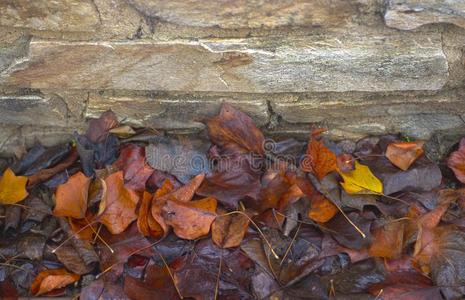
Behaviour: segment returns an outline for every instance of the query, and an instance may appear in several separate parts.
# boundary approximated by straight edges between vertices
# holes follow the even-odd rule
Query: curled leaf
[[[319,134],[319,131],[313,131],[307,149],[305,157],[301,163],[301,168],[305,171],[314,173],[320,181],[324,177],[329,173],[336,170],[336,155],[329,149],[325,146],[323,142],[316,139],[316,135]]]
[[[58,186],[55,195],[56,204],[53,212],[55,216],[68,217],[79,219],[84,218],[87,210],[88,193],[91,180],[90,178],[85,176],[82,172],[78,172],[70,177],[67,182]]]
[[[64,268],[62,269],[53,269],[45,270],[39,273],[35,278],[31,285],[31,293],[37,296],[47,293],[56,289],[64,287],[70,284],[79,280],[80,276],[69,272]]]
[[[349,172],[344,172],[338,171],[344,180],[341,184],[345,191],[350,194],[382,194],[383,190],[383,186],[381,181],[372,173],[369,167],[361,164],[356,161],[354,170]]]
[[[418,141],[414,142],[395,142],[388,145],[385,155],[391,162],[393,164],[404,171],[408,169],[424,152],[422,148],[424,144],[424,141]]]
[[[0,179],[0,204],[13,204],[23,200],[27,197],[28,193],[26,190],[26,186],[28,179],[24,176],[16,176],[12,170],[9,168],[5,170],[3,175]]]

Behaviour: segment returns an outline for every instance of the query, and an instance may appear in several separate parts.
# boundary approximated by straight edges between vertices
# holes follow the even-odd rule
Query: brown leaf
[[[39,273],[35,278],[31,285],[31,293],[37,296],[47,293],[56,289],[64,287],[70,284],[79,280],[80,276],[69,272],[64,268],[62,269],[53,269],[45,270]]]
[[[224,146],[229,143],[234,143],[251,152],[259,154],[264,154],[264,149],[263,147],[265,139],[261,131],[256,126],[250,117],[226,103],[221,106],[220,114],[207,122],[210,139],[216,144],[220,146]]]
[[[71,151],[65,159],[64,159],[58,164],[50,168],[42,169],[32,175],[28,176],[28,188],[42,182],[44,182],[51,178],[55,175],[65,170],[73,164],[78,158],[78,152],[74,146]]]
[[[110,130],[118,126],[118,121],[116,116],[114,112],[109,110],[101,114],[102,115],[97,119],[91,119],[89,122],[89,126],[86,135],[92,143],[98,143],[103,141],[108,135]]]
[[[55,216],[70,217],[78,219],[84,218],[87,210],[87,206],[88,194],[91,179],[85,176],[82,172],[78,172],[70,177],[67,182],[58,186],[55,194],[55,198],[56,204],[53,212]]]
[[[329,173],[336,170],[336,155],[329,149],[325,146],[323,142],[316,139],[317,133],[316,135],[315,130],[310,137],[307,149],[305,158],[302,160],[301,165],[302,170],[306,172],[311,172],[315,174],[320,181],[324,177]]]
[[[403,242],[404,223],[401,221],[392,221],[382,226],[378,227],[372,231],[373,240],[372,244],[368,250],[370,255],[375,257],[394,258],[399,258],[402,252]]]
[[[226,248],[239,247],[247,231],[249,224],[249,220],[246,216],[239,214],[219,215],[215,220],[212,225],[212,239],[214,243],[218,246],[222,248]]]
[[[460,182],[465,183],[465,138],[462,138],[460,145],[458,150],[453,152],[449,157],[447,161],[447,163],[448,167],[452,169],[456,177]]]
[[[27,197],[28,193],[26,190],[26,186],[28,178],[24,176],[16,176],[10,168],[5,170],[3,175],[0,179],[0,204],[13,204],[23,200]]]
[[[193,240],[208,234],[212,223],[216,217],[216,213],[215,213],[217,204],[216,199],[210,197],[199,200],[185,203],[177,201],[168,200],[162,210],[162,214],[166,224],[172,226],[175,233],[178,237],[186,239]]]
[[[388,145],[385,155],[394,165],[405,171],[421,156],[424,152],[422,148],[424,144],[424,141],[416,141],[414,142],[395,142]]]
[[[117,234],[123,232],[130,224],[132,222],[138,218],[135,212],[136,206],[139,200],[139,196],[132,190],[128,189],[124,186],[123,173],[124,172],[120,171],[109,175],[105,180],[107,188],[107,192],[100,203],[98,218],[100,222],[104,224],[109,231],[113,234]]]
[[[337,208],[332,202],[327,199],[321,194],[317,193],[311,200],[311,205],[310,209],[308,213],[308,217],[314,221],[324,223],[328,221],[337,214],[339,210]]]
[[[90,272],[95,267],[92,265],[86,265],[86,264],[72,245],[66,244],[61,247],[57,248],[55,252],[54,252],[60,262],[69,270],[77,274],[82,275]]]
[[[90,211],[88,211],[85,217],[86,218],[78,219],[68,218],[69,224],[71,229],[79,238],[80,239],[84,240],[89,241],[93,240],[94,232],[98,231],[97,230],[97,226],[93,225],[89,226],[89,223],[93,222],[94,216]]]

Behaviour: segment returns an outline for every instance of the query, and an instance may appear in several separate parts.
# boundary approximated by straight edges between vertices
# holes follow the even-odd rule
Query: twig
[[[91,229],[98,239],[109,249],[111,253],[114,253],[114,251],[110,246],[99,234],[93,227],[94,226],[90,226]],[[85,219],[88,225],[89,223],[90,225],[90,223],[87,218],[86,216]],[[100,230],[101,226],[100,228],[99,226],[99,232]]]
[[[159,256],[163,262],[172,280],[174,286],[177,292],[180,299],[183,299],[183,297],[179,289],[178,288],[174,277],[169,266],[162,255],[158,251],[154,249],[154,250]]]
[[[280,266],[282,266],[294,243],[298,234],[302,223],[299,223],[299,224],[293,237],[289,245],[286,250],[284,255],[280,263]]]
[[[217,274],[217,279],[216,283],[215,290],[214,300],[216,300],[218,296],[220,280],[221,268],[222,268],[223,252],[221,248],[220,251],[220,255],[219,266]]]

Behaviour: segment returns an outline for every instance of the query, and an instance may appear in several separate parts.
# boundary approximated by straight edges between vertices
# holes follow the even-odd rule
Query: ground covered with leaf
[[[0,299],[15,299],[21,296],[66,296],[83,299],[437,299],[463,299],[465,292],[465,189],[465,138],[440,168],[423,154],[424,141],[410,141],[394,135],[366,138],[356,142],[348,141],[333,142],[325,138],[323,129],[311,128],[308,142],[287,139],[276,141],[266,138],[249,117],[225,103],[218,116],[206,121],[208,132],[198,138],[167,136],[146,128],[133,128],[119,122],[113,111],[107,111],[98,119],[91,120],[86,134],[76,134],[72,142],[47,148],[38,143],[19,159],[12,158],[0,164]]]

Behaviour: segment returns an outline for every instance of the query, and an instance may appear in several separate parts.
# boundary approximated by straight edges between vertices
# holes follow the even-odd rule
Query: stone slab
[[[432,32],[427,34],[386,34],[362,36],[354,35],[318,36],[283,38],[217,39],[195,41],[179,40],[167,42],[145,41],[117,42],[73,42],[38,40],[31,41],[28,55],[0,74],[0,84],[17,88],[60,89],[92,89],[176,91],[241,92],[247,93],[355,91],[372,91],[440,90],[448,80],[448,64],[442,49],[440,34]]]
[[[37,30],[63,31],[82,32],[94,31],[99,24],[99,17],[97,9],[91,0],[2,0],[0,3],[0,25],[7,26],[26,28]]]
[[[399,29],[406,30],[410,30],[426,24],[439,23],[450,23],[465,28],[465,1],[461,0],[388,0],[386,3],[384,18],[387,26],[393,27]]]

